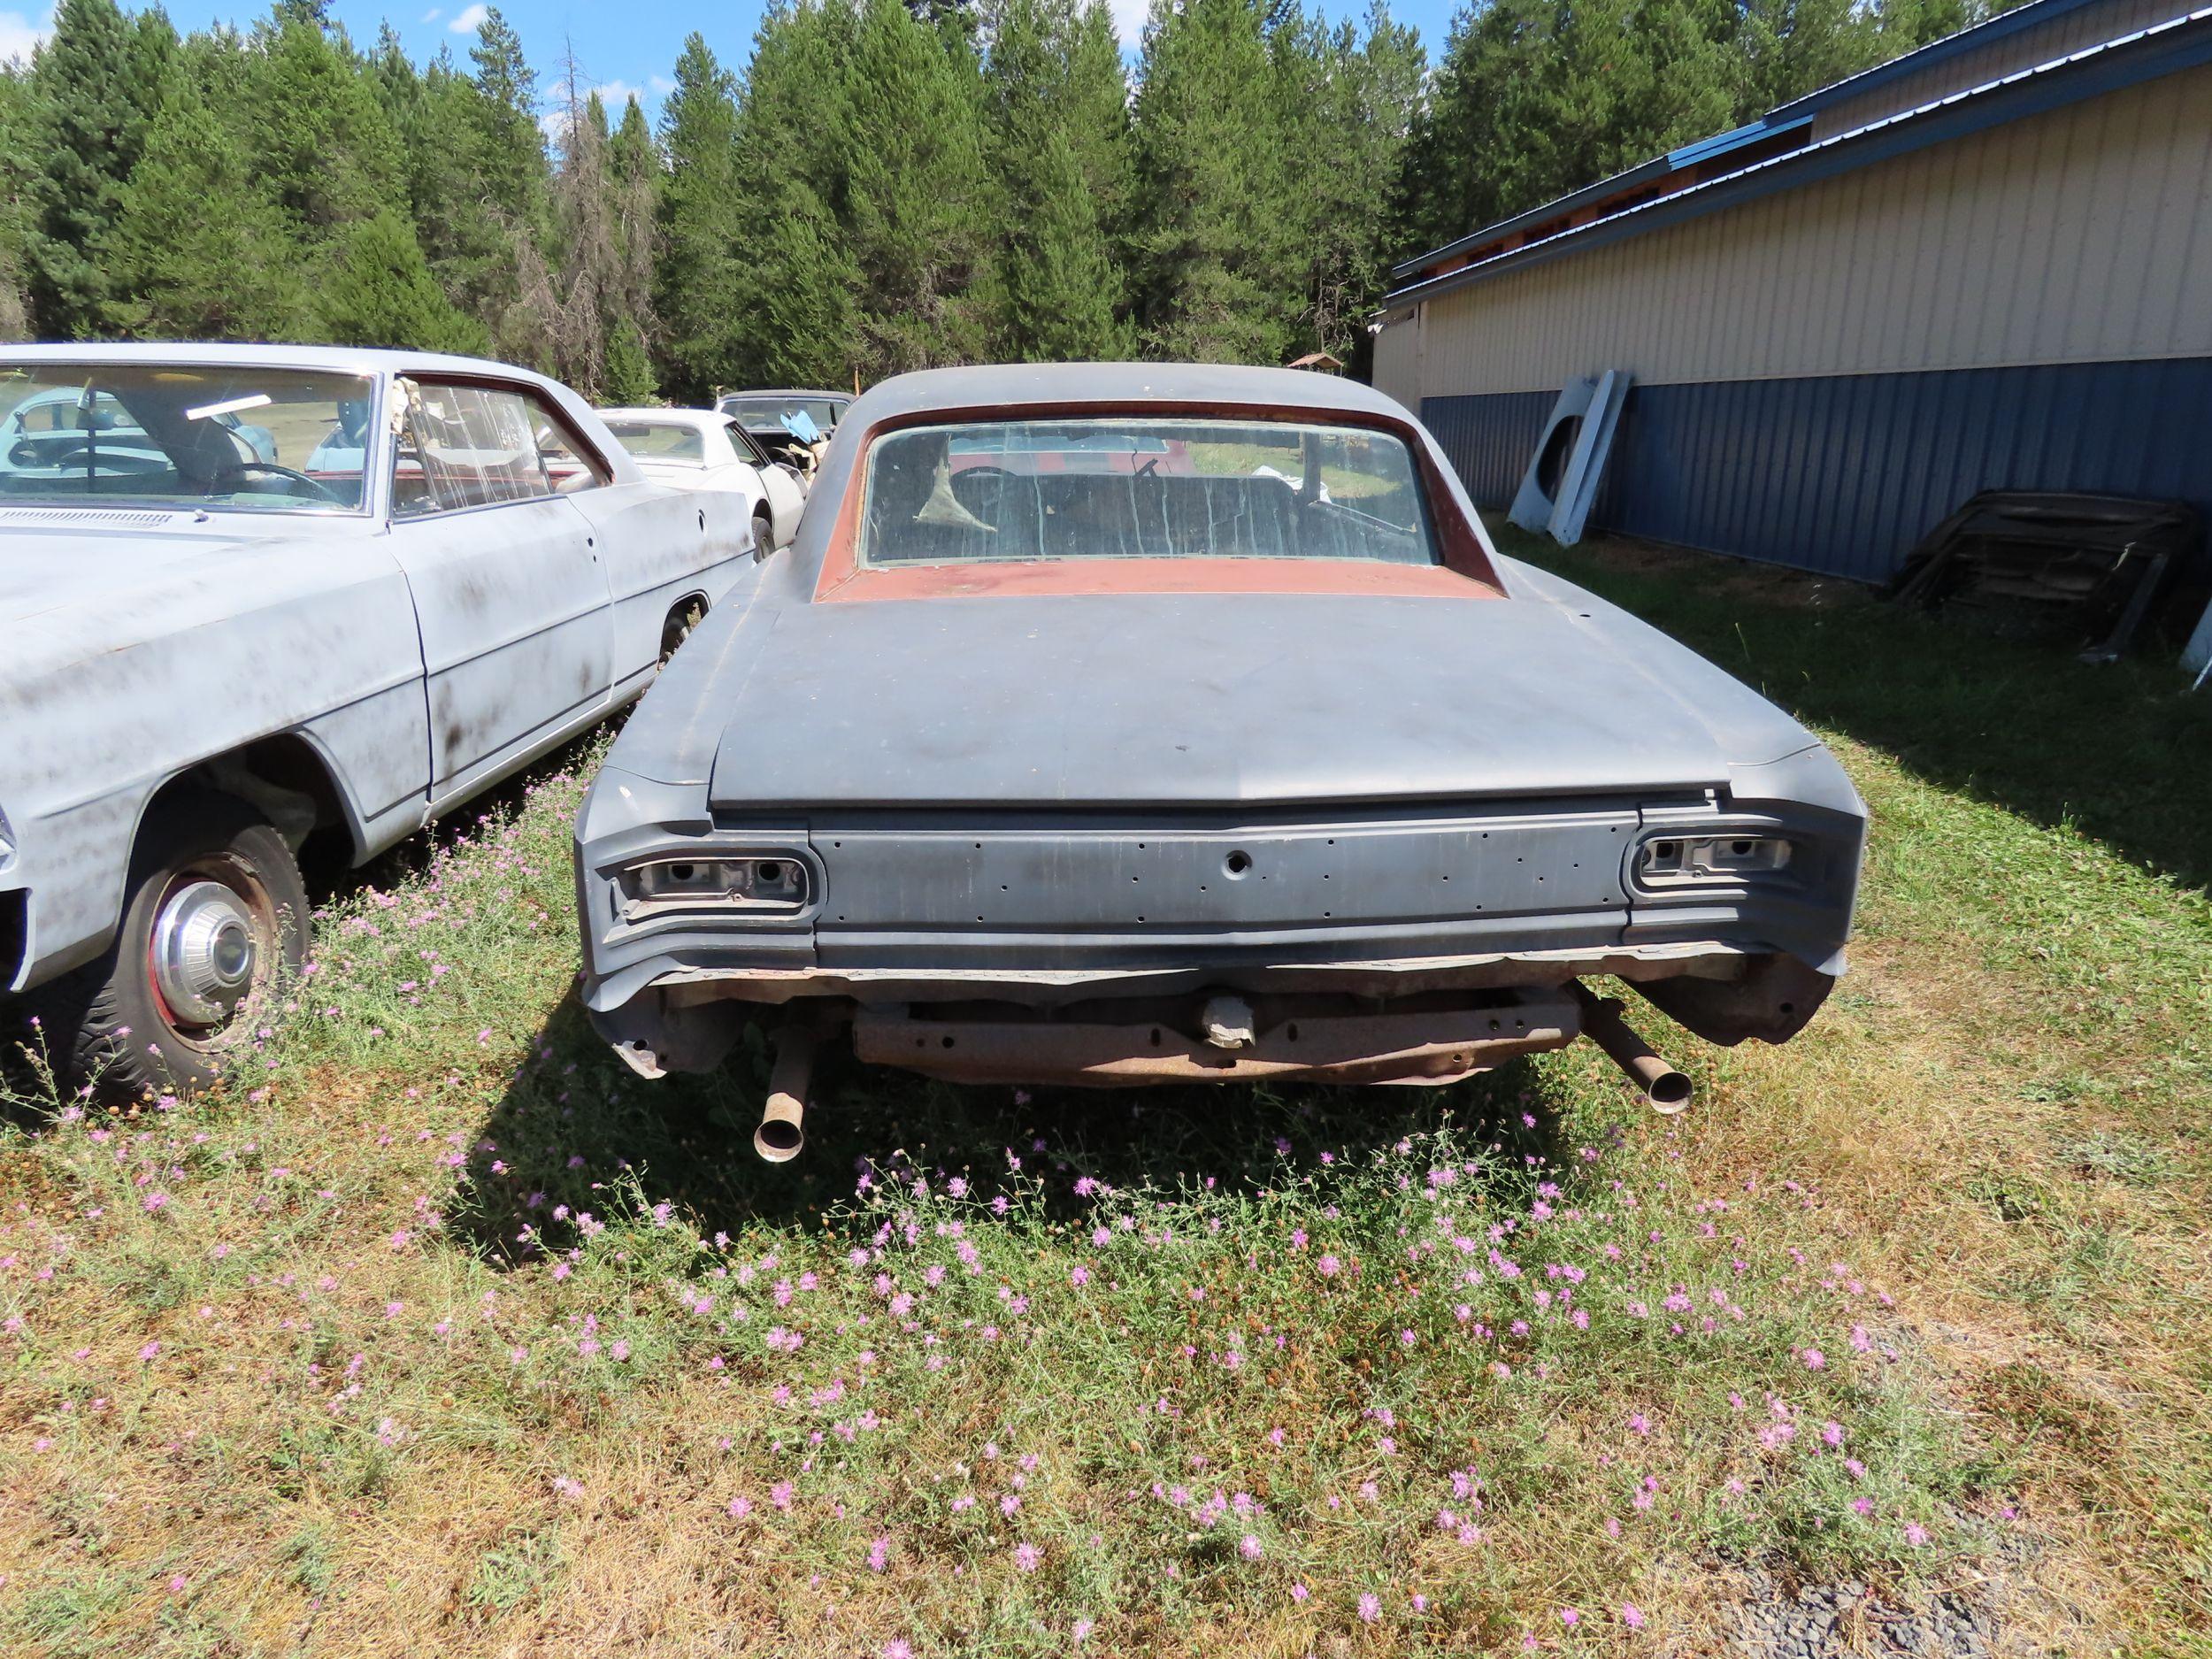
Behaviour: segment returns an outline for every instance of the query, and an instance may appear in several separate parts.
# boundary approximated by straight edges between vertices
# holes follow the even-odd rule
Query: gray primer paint
[[[672,1065],[710,1064],[720,1041],[703,999],[832,995],[879,1002],[967,997],[1041,1003],[1170,989],[1553,985],[1582,972],[1715,981],[1671,1010],[1717,1041],[1786,1036],[1803,1025],[1843,963],[1864,813],[1839,768],[1808,732],[1739,682],[1630,616],[1571,585],[1493,554],[1507,598],[1311,597],[1266,594],[964,596],[814,603],[833,525],[870,430],[901,418],[1082,403],[1279,410],[1285,418],[1412,417],[1371,388],[1320,375],[1267,370],[1112,364],[937,371],[890,380],[854,403],[828,449],[797,539],[752,591],[713,617],[631,718],[578,821],[586,1004],[609,1039]],[[800,856],[817,879],[814,902],[798,916],[619,919],[613,879],[631,861],[719,850]],[[1633,879],[1634,848],[1651,834],[1788,833],[1805,849],[1790,881],[1647,892]],[[1444,493],[1431,507],[1489,545],[1447,461],[1423,433]]]

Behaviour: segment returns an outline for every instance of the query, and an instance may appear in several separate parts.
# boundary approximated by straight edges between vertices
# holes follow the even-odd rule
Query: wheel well
[[[695,592],[677,600],[671,607],[664,620],[662,643],[664,653],[671,649],[679,642],[687,615],[695,606],[703,619],[710,607],[707,595],[702,592]]]
[[[349,864],[361,849],[344,795],[320,751],[296,733],[280,733],[260,739],[195,764],[161,786],[142,815],[142,826],[177,794],[211,791],[242,799],[256,808],[280,832],[302,863]]]

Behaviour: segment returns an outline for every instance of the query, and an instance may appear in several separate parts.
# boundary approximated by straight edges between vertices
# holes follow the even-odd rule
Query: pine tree
[[[408,205],[398,138],[378,96],[375,82],[343,40],[326,33],[315,5],[281,7],[261,30],[252,78],[252,142],[267,188],[303,242],[312,245],[329,241],[346,227]]]
[[[475,89],[480,96],[473,108],[477,127],[476,168],[484,180],[493,206],[514,225],[536,234],[543,227],[547,202],[548,173],[543,137],[537,123],[536,81],[524,54],[520,38],[496,6],[489,7],[470,54]]]
[[[1794,97],[1954,31],[1985,13],[1975,0],[1751,0],[1740,7],[1730,0],[1482,0],[1457,15],[1429,98],[1407,150],[1395,209],[1401,252],[1438,245],[1481,225],[1538,205],[1679,145],[1729,129]]]
[[[29,306],[25,292],[26,234],[22,199],[27,184],[22,170],[24,152],[23,132],[30,94],[27,77],[11,69],[0,68],[0,341],[20,341],[30,332]]]
[[[728,363],[731,382],[739,385],[843,385],[872,354],[863,338],[862,273],[849,231],[856,93],[862,91],[857,62],[860,15],[853,0],[772,1],[758,32],[738,115],[734,200],[741,257],[735,261]]]
[[[1425,71],[1425,55],[1414,31],[1393,22],[1385,0],[1372,0],[1363,34],[1348,23],[1329,31],[1316,20],[1279,28],[1273,38],[1291,165],[1289,200],[1297,219],[1299,246],[1305,250],[1300,347],[1322,349],[1356,366],[1368,342],[1363,316],[1386,288],[1388,268],[1397,247],[1385,208],[1396,187]]]
[[[111,0],[60,0],[52,37],[36,58],[24,136],[29,188],[26,244],[27,287],[34,326],[46,338],[83,337],[103,330],[113,288],[96,251],[112,229],[124,182],[135,165],[162,96],[167,44],[175,39],[163,15],[151,11],[133,23]]]
[[[482,354],[488,344],[481,326],[450,305],[431,273],[411,227],[398,214],[388,210],[351,225],[342,233],[326,277],[313,297],[318,330],[324,338],[336,343]]]
[[[659,156],[646,116],[634,96],[626,98],[621,119],[611,136],[608,148],[608,177],[620,246],[625,288],[622,297],[625,307],[642,322],[651,305],[651,284],[658,245],[657,208]]]
[[[684,396],[703,400],[716,388],[738,379],[741,278],[741,211],[745,201],[737,170],[737,108],[734,80],[722,68],[699,34],[689,35],[675,69],[674,88],[664,103],[659,135],[667,165],[657,208],[661,251],[654,278],[655,308],[662,322],[662,357],[665,376]]]
[[[117,331],[133,335],[172,338],[280,339],[296,337],[303,318],[299,252],[284,214],[250,165],[238,134],[216,116],[190,75],[180,73],[150,133],[143,153],[119,197],[116,222],[99,247],[116,295],[108,303],[108,320]]]
[[[991,163],[1005,208],[1000,263],[1005,349],[1010,356],[1037,360],[1109,359],[1130,355],[1134,346],[1119,244],[1131,181],[1126,93],[1110,15],[1098,1],[1079,9],[1074,0],[1002,0],[985,17],[990,50],[984,72]]]
[[[485,107],[485,96],[472,77],[459,71],[445,50],[419,73],[393,35],[383,41],[373,60],[378,96],[398,137],[405,161],[408,207],[424,254],[444,291],[457,306],[488,328],[506,317],[516,303],[518,286],[518,236],[530,221],[528,211],[511,213],[501,208],[488,156],[495,131],[517,139],[518,130]],[[528,134],[519,171],[543,165],[535,127]],[[542,187],[521,189],[531,199]]]
[[[1277,65],[1269,54],[1265,13],[1256,0],[1186,0],[1179,7],[1156,6],[1144,36],[1141,82],[1133,113],[1139,176],[1144,204],[1138,237],[1147,349],[1165,358],[1280,363],[1295,340],[1302,288]]]
[[[842,387],[861,365],[861,319],[856,300],[862,280],[845,234],[809,184],[795,179],[780,180],[749,246],[741,290],[746,324],[738,384],[757,386]]]
[[[612,407],[651,406],[659,400],[652,363],[641,328],[634,320],[624,319],[615,321],[605,348],[605,367],[602,402]]]
[[[934,365],[973,361],[984,357],[994,321],[987,237],[995,223],[983,153],[979,101],[941,34],[917,22],[899,0],[865,0],[856,47],[852,80],[870,94],[852,100],[849,198],[846,226],[860,280],[859,303],[864,373],[878,376]]]

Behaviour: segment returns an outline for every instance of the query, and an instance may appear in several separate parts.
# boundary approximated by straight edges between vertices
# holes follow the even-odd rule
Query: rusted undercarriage
[[[1587,1035],[1658,1112],[1679,1112],[1690,1104],[1692,1084],[1628,1026],[1619,1002],[1594,995],[1580,980],[1594,965],[1564,955],[1511,964],[1543,984],[1491,984],[1508,964],[1496,960],[1461,970],[1474,984],[1435,984],[1454,975],[1431,967],[1400,995],[1377,995],[1373,982],[1392,979],[1387,964],[1265,973],[1289,989],[1248,989],[1216,984],[1110,994],[1116,976],[1061,975],[1048,985],[1006,974],[933,983],[894,977],[768,971],[724,971],[661,984],[597,1022],[626,1060],[644,1076],[718,1064],[749,1019],[768,1025],[778,1058],[756,1147],[773,1162],[797,1156],[814,1061],[825,1041],[849,1034],[857,1059],[956,1082],[1120,1087],[1206,1081],[1292,1080],[1337,1084],[1440,1086]],[[1657,978],[1629,978],[1633,988],[1689,1029],[1714,1041],[1784,1041],[1811,1018],[1832,980],[1787,955],[1609,956],[1606,965]]]
[[[814,1064],[824,1042],[849,1030],[856,1058],[960,1083],[1124,1087],[1187,1082],[1286,1080],[1343,1084],[1440,1086],[1586,1035],[1611,1057],[1655,1111],[1672,1114],[1689,1106],[1692,1081],[1661,1058],[1623,1021],[1619,1002],[1597,997],[1578,981],[1551,990],[1417,995],[1369,1011],[1348,1007],[1342,997],[1214,995],[1195,1005],[1187,999],[1111,1000],[1041,1009],[1004,1003],[857,1004],[845,999],[817,999],[759,1013],[771,1022],[776,1060],[754,1146],[763,1158],[779,1164],[799,1155]],[[657,1057],[620,1042],[617,1050],[647,1076],[658,1074]]]
[[[971,974],[926,978],[813,970],[711,970],[667,977],[619,1009],[594,1014],[601,1032],[641,1074],[710,1070],[730,1051],[747,1021],[851,1029],[859,1058],[956,1080],[1137,1087],[1146,1083],[1271,1077],[1342,1082],[1440,1083],[1571,1041],[1593,1022],[1583,977],[1617,976],[1690,1032],[1716,1043],[1786,1041],[1809,1019],[1831,988],[1832,978],[1782,953],[1618,949],[1598,953],[1533,953],[1452,965],[1374,964],[1174,974]],[[1241,1038],[1210,1016],[1226,1002],[1246,1010]]]
[[[1174,1082],[1294,1079],[1316,1082],[1445,1084],[1524,1055],[1564,1046],[1580,1030],[1576,1002],[1560,992],[1416,995],[1365,1010],[1344,998],[1305,995],[1111,1000],[1042,1010],[1001,1003],[947,1003],[858,1008],[851,1024],[855,1052],[863,1062],[902,1067],[960,1083],[1033,1083],[1118,1087]]]

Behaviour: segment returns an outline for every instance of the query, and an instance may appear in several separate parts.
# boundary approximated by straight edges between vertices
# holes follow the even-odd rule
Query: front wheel
[[[71,1084],[123,1099],[211,1087],[250,1044],[281,986],[296,975],[306,956],[309,909],[298,864],[282,836],[242,801],[213,794],[188,795],[156,809],[134,850],[127,903],[116,941],[106,955],[37,996],[50,1054]]]

